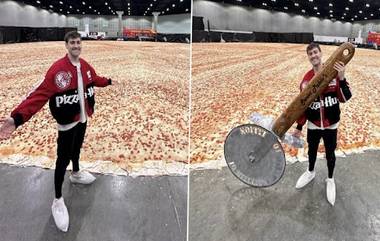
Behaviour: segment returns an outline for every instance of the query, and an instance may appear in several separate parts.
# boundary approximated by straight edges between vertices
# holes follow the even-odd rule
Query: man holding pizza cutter
[[[308,106],[302,117],[297,120],[297,127],[293,135],[300,138],[303,125],[308,121],[307,126],[307,134],[308,150],[309,166],[307,171],[300,176],[296,184],[297,189],[304,187],[315,178],[315,172],[314,168],[316,160],[319,143],[322,137],[324,143],[328,170],[328,177],[326,180],[326,193],[328,202],[334,206],[336,195],[336,189],[333,174],[336,160],[335,151],[337,144],[337,130],[340,118],[340,113],[339,102],[345,102],[350,99],[352,95],[348,84],[345,78],[345,66],[343,62],[336,62],[334,68],[338,73],[336,78],[332,80],[324,92]],[[306,73],[300,85],[301,92],[305,88],[309,81],[313,78],[314,74],[321,70],[323,65],[322,60],[322,54],[320,46],[316,43],[311,43],[306,47],[307,56],[313,68]]]
[[[69,178],[72,183],[90,184],[95,180],[94,176],[88,172],[79,170],[79,162],[80,150],[84,139],[87,123],[87,119],[93,114],[95,101],[94,96],[94,87],[104,87],[111,84],[111,79],[98,76],[93,68],[86,61],[79,57],[81,50],[81,37],[79,33],[75,31],[71,31],[66,34],[64,38],[67,51],[67,55],[54,63],[47,72],[44,79],[38,84],[12,112],[10,117],[4,120],[2,126],[0,126],[0,140],[4,140],[10,138],[12,133],[21,125],[26,122],[45,105],[48,100],[51,113],[58,123],[57,156],[55,174],[54,172],[55,195],[52,206],[52,214],[57,227],[64,232],[68,231],[69,223],[69,217],[67,209],[62,196],[62,186],[66,169],[71,160],[73,165],[73,170]]]

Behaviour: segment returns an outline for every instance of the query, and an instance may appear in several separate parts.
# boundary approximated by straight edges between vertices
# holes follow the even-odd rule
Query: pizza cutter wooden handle
[[[346,65],[352,58],[354,54],[355,50],[354,46],[350,43],[343,43],[330,57],[325,63],[322,68],[322,70],[315,75],[306,87],[291,103],[287,108],[276,120],[272,128],[272,130],[278,137],[282,138],[287,131],[298,118],[300,118],[309,105],[323,92],[331,81],[337,76],[337,72],[334,68],[334,64],[339,61],[341,61]]]

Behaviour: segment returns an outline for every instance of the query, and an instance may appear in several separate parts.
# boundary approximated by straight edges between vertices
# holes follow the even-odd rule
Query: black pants
[[[66,131],[58,131],[57,148],[57,156],[55,173],[54,178],[55,190],[55,194],[56,198],[60,198],[62,195],[62,186],[66,169],[70,162],[71,159],[74,171],[79,171],[79,163],[80,149],[81,149],[85,134],[87,122],[85,123],[79,123],[74,127]]]
[[[317,154],[317,152],[320,140],[322,138],[324,143],[326,155],[328,171],[328,177],[332,179],[334,170],[336,158],[335,155],[335,151],[337,144],[337,129],[333,129],[331,130],[327,129],[323,130],[312,130],[308,129],[307,132],[308,151],[309,161],[309,172],[314,170]]]

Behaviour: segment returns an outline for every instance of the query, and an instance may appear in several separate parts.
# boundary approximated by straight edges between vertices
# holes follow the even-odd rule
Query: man
[[[11,117],[6,119],[0,128],[0,141],[9,138],[14,130],[27,121],[44,106],[48,99],[50,110],[58,125],[57,154],[56,167],[54,176],[55,192],[55,198],[52,205],[52,214],[57,227],[64,232],[68,231],[69,221],[69,215],[62,196],[62,186],[66,169],[71,159],[73,170],[69,179],[73,183],[91,184],[96,178],[88,172],[79,170],[79,161],[80,149],[84,139],[87,122],[87,118],[93,114],[95,101],[94,98],[94,86],[100,87],[104,87],[111,84],[111,79],[97,76],[93,68],[84,60],[79,57],[81,50],[81,41],[80,34],[75,31],[71,31],[66,34],[64,38],[67,52],[66,56],[55,62],[49,69],[45,77],[26,97],[11,113]]]
[[[337,130],[340,118],[340,113],[339,102],[345,102],[351,98],[351,92],[348,84],[345,78],[345,66],[343,62],[336,62],[334,68],[338,74],[336,78],[332,80],[326,89],[307,109],[304,114],[297,122],[297,128],[293,134],[297,137],[301,136],[302,127],[308,119],[307,130],[308,154],[309,162],[309,166],[307,171],[301,175],[296,184],[296,188],[301,188],[308,184],[315,176],[314,168],[316,160],[319,143],[321,138],[323,139],[326,155],[328,171],[328,177],[326,180],[326,193],[328,202],[332,205],[335,203],[336,191],[333,175],[335,164],[335,151],[337,144]],[[312,69],[306,73],[300,85],[301,92],[313,77],[315,73],[319,72],[322,68],[322,53],[320,47],[317,43],[312,43],[307,46],[306,50]]]

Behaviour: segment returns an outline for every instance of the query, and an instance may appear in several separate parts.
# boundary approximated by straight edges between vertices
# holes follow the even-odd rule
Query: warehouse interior
[[[166,1],[155,1],[91,1],[86,3],[86,1],[2,1],[0,11],[0,21],[1,25],[0,36],[0,43],[23,42],[54,40],[61,40],[66,28],[75,28],[83,34],[82,37],[93,39],[115,39],[119,38],[132,39],[126,34],[134,30],[137,35],[147,35],[144,40],[165,41],[176,42],[184,42],[190,38],[191,19],[190,16],[190,0]],[[121,13],[120,17],[117,12]]]
[[[305,43],[311,40],[324,43],[329,43],[350,41],[362,46],[372,47],[375,42],[367,39],[369,33],[373,33],[380,32],[379,10],[380,6],[379,2],[370,0],[366,1],[321,1],[317,0],[309,1],[238,1],[234,0],[228,1],[220,1],[194,0],[193,29],[193,42],[203,41],[220,42],[221,38],[227,42],[235,41],[266,42],[286,42]]]

